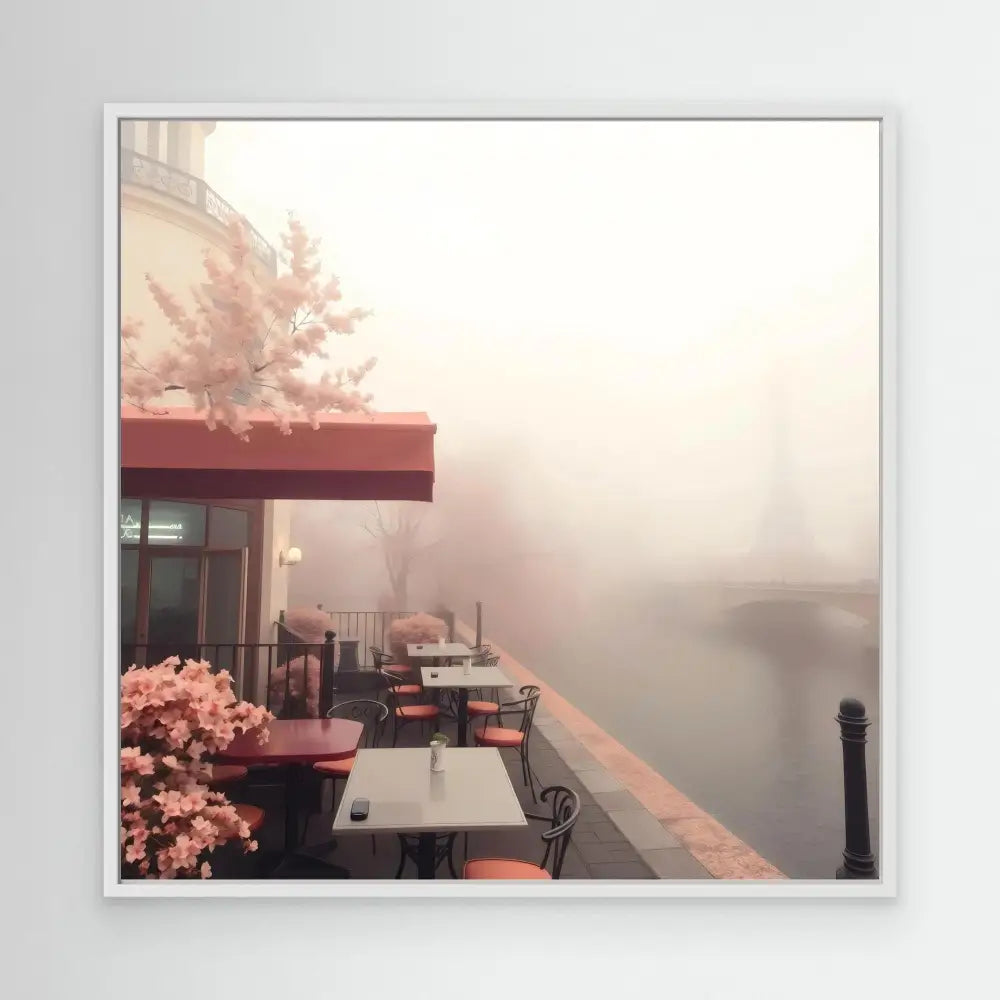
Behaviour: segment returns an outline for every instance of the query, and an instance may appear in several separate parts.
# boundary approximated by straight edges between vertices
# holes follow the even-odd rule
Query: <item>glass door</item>
[[[242,627],[245,617],[247,555],[245,550],[205,551],[202,558],[203,592],[204,596],[201,635],[204,645],[202,655],[211,661],[215,668],[229,670],[238,681],[242,677],[243,661],[242,651],[236,646],[243,641]]]
[[[123,548],[120,553],[120,617],[122,666],[125,667],[136,662],[136,627],[138,611],[138,575],[139,553],[137,548]]]
[[[146,646],[146,663],[156,663],[174,654],[182,658],[199,658],[199,626],[201,606],[201,581],[202,559],[198,554],[186,555],[158,553],[149,553],[147,562],[148,576],[148,595],[145,642]],[[143,642],[141,628],[138,641]]]
[[[245,667],[239,646],[244,640],[247,623],[251,618],[248,597],[248,580],[251,557],[258,533],[253,530],[255,509],[235,502],[198,503],[176,500],[121,500],[121,628],[122,670],[132,663],[151,664],[172,656],[208,659],[216,668],[229,670],[240,680]],[[257,617],[253,608],[251,626]]]

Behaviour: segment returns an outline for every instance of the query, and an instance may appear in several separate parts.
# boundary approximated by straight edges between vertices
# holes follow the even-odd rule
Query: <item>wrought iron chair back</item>
[[[500,657],[497,655],[491,655],[481,654],[481,658],[478,662],[474,656],[472,662],[473,667],[480,666],[494,667],[498,666]],[[475,688],[473,691],[475,698],[479,700],[489,700],[498,703],[499,699],[498,689],[494,688],[490,689],[490,697],[485,699],[484,688]],[[486,647],[487,651],[490,647]]]
[[[333,706],[327,713],[327,718],[348,719],[361,722],[364,727],[359,747],[365,749],[378,747],[381,743],[389,710],[388,705],[373,699],[354,699]]]
[[[540,698],[540,688],[535,685],[526,685],[519,688],[519,693],[522,697],[518,701],[502,703],[499,715],[517,714],[513,712],[508,713],[508,709],[521,709],[521,720],[517,728],[524,736],[526,743],[530,734],[534,715]]]
[[[404,726],[413,722],[420,722],[422,726],[432,720],[422,717],[415,718],[406,714],[406,709],[400,696],[394,688],[408,683],[405,678],[381,667],[378,671],[381,681],[381,686],[385,692],[387,710],[392,716],[392,726],[393,736],[391,744],[395,748],[399,732]]]
[[[377,670],[392,663],[392,655],[387,653],[377,646],[372,645],[368,647],[369,651],[372,655],[374,665]]]
[[[376,671],[379,677],[379,694],[384,693],[386,699],[387,711],[394,709],[401,704],[399,697],[393,689],[394,687],[404,685],[408,683],[406,678],[389,670],[384,667],[376,666]]]
[[[542,839],[546,847],[539,867],[546,868],[550,861],[552,865],[550,872],[554,880],[559,878],[567,849],[571,840],[572,832],[580,813],[581,805],[578,793],[564,786],[555,785],[544,788],[540,793],[541,802],[546,802],[551,798],[551,815],[524,814],[530,818],[550,823],[550,828],[542,833]]]

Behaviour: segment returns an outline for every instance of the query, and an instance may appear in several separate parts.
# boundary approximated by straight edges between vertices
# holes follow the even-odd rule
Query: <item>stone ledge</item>
[[[617,810],[608,813],[610,819],[638,851],[666,848],[676,848],[681,846],[678,840],[663,827],[651,813],[641,807],[637,809]]]

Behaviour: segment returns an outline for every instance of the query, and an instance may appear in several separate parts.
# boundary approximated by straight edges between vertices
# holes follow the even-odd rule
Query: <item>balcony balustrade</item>
[[[144,187],[177,200],[197,209],[224,225],[243,216],[202,179],[169,165],[138,153],[130,149],[122,148],[120,160],[120,184]],[[277,273],[277,252],[256,229],[248,223],[249,239],[255,255],[265,266],[272,275]]]

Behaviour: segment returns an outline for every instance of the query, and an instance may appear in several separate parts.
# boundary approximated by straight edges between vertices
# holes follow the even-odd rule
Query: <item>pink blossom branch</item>
[[[175,296],[148,274],[147,283],[154,301],[175,333],[167,348],[152,360],[140,361],[134,345],[141,343],[141,324],[128,319],[122,326],[122,398],[144,410],[165,392],[186,392],[211,429],[221,424],[245,440],[251,428],[249,406],[232,398],[241,391],[275,416],[283,433],[291,433],[291,417],[306,418],[315,428],[319,412],[370,412],[371,396],[355,389],[376,364],[374,358],[358,366],[309,380],[297,374],[308,357],[327,358],[325,347],[331,334],[350,334],[371,311],[355,308],[339,313],[330,307],[341,299],[339,280],[335,276],[322,281],[317,241],[309,238],[302,224],[290,216],[287,233],[282,236],[288,271],[264,282],[253,269],[246,223],[238,219],[230,225],[232,242],[224,261],[206,253],[204,264],[207,282],[192,290],[197,308],[192,316]],[[262,396],[262,388],[275,395],[273,400]],[[256,377],[267,370],[267,384]]]

